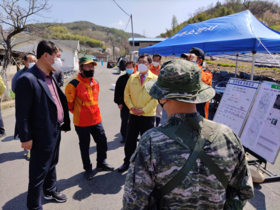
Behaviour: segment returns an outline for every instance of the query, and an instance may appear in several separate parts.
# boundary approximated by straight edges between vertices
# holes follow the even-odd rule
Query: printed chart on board
[[[241,133],[242,128],[248,114],[253,101],[257,91],[260,84],[259,82],[242,80],[241,79],[231,78],[228,83],[225,91],[222,98],[215,115],[213,121],[224,124],[228,126],[239,136]]]
[[[280,146],[280,85],[273,83],[267,82],[261,83],[261,85],[257,96],[241,136],[241,141],[243,145],[273,164],[278,154]]]

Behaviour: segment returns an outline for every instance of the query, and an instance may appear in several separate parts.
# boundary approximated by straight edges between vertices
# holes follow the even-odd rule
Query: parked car
[[[109,60],[107,63],[107,68],[112,68],[116,66],[116,61],[113,60]]]

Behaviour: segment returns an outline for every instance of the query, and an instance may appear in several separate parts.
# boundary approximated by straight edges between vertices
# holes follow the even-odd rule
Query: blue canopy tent
[[[280,52],[280,33],[273,30],[266,26],[253,16],[249,10],[223,17],[211,19],[200,23],[186,25],[183,29],[171,37],[159,43],[149,47],[139,49],[139,54],[147,53],[150,54],[159,53],[164,56],[179,56],[183,53],[189,52],[192,47],[197,47],[202,49],[206,53],[215,54],[233,52],[245,52],[252,51],[253,53],[258,52]],[[251,80],[253,76],[254,55],[253,58],[252,73]]]

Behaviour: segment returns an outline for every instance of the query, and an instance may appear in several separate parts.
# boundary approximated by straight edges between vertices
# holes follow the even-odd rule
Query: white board
[[[255,81],[250,81],[233,78],[231,78],[228,83],[215,115],[213,121],[224,124],[228,126],[239,136],[240,136],[242,129],[248,114],[253,101],[257,91],[260,83]]]
[[[273,83],[269,82],[265,82],[261,84],[261,85],[256,98],[248,119],[242,133],[241,137],[241,141],[243,145],[251,150],[271,163],[274,164],[275,161],[279,152],[280,144],[280,85]]]

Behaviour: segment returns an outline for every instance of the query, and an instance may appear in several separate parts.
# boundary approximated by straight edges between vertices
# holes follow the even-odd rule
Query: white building
[[[78,59],[79,59],[78,53],[79,55],[80,47],[79,40],[50,40],[53,42],[58,45],[61,50],[62,50],[61,54],[61,58],[63,65],[62,69],[64,70],[68,70],[72,69],[77,70],[79,69]],[[43,39],[40,38],[36,39],[22,38],[17,38],[12,41],[12,45],[14,45],[13,49],[14,51],[25,52],[32,52],[36,54],[37,48],[38,43]]]

